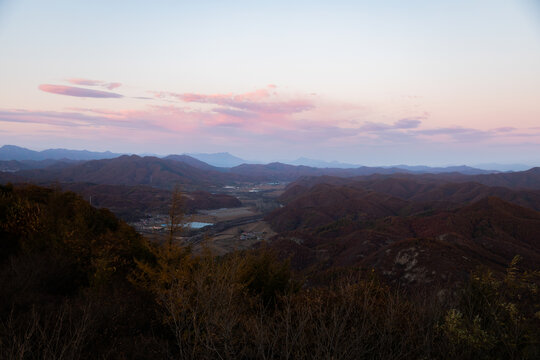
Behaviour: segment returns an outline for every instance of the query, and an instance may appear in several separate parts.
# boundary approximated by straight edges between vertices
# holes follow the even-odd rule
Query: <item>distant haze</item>
[[[0,147],[0,161],[30,161],[35,163],[25,163],[33,168],[40,168],[50,165],[52,161],[83,161],[99,159],[112,159],[128,153],[113,153],[109,151],[99,152],[84,150],[56,149],[49,149],[37,151],[13,145],[5,145]],[[264,164],[264,161],[243,159],[226,152],[219,153],[171,154],[165,157],[161,155],[144,153],[137,154],[143,156],[160,157],[184,162],[196,166],[202,166],[206,169],[214,167],[229,168],[244,164]],[[394,164],[389,166],[379,165],[380,168],[397,168],[415,172],[430,172],[434,173],[445,172],[460,172],[466,174],[480,174],[483,170],[496,171],[524,171],[536,165],[487,163],[472,166],[462,165],[451,165],[435,166],[399,164]],[[277,161],[286,164],[299,166],[300,165],[317,168],[330,168],[347,169],[365,166],[365,164],[354,164],[335,161],[326,161],[302,157],[295,160],[282,159]],[[18,168],[21,164],[15,164],[14,168]],[[277,162],[272,160],[267,162]]]

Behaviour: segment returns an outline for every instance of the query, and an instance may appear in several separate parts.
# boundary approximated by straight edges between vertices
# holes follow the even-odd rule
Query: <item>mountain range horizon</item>
[[[148,157],[167,158],[178,154],[159,154],[142,152],[138,153],[125,152],[121,153],[107,151],[78,150],[62,148],[50,148],[42,150],[32,150],[26,147],[9,144],[0,147],[0,161],[30,161],[63,160],[81,161],[109,159],[126,155],[136,155],[142,157]],[[328,161],[301,156],[293,160],[289,159],[274,159],[266,162],[258,159],[246,159],[233,155],[226,151],[209,153],[192,152],[184,152],[179,155],[185,155],[206,163],[212,166],[228,168],[246,164],[264,164],[279,163],[298,166],[306,166],[316,168],[329,168],[346,169],[362,167],[366,165],[335,160]],[[505,163],[492,162],[488,163],[468,163],[464,162],[460,164],[383,164],[374,167],[389,168],[398,168],[414,172],[428,172],[433,171],[438,172],[465,171],[484,170],[490,172],[523,171],[540,165],[525,162]]]

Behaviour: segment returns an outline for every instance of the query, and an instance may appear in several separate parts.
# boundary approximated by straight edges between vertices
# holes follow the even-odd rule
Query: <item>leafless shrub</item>
[[[5,359],[77,359],[81,358],[90,327],[91,321],[87,306],[78,308],[66,303],[56,310],[45,316],[43,311],[39,312],[33,306],[28,313],[16,315],[13,310],[5,321],[0,322],[0,333],[2,334],[0,344],[0,358]]]

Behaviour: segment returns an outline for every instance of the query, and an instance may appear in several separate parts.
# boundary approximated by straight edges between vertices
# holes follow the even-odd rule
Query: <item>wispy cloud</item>
[[[417,130],[415,134],[431,137],[443,136],[453,141],[462,142],[472,142],[483,141],[494,137],[498,135],[498,131],[488,130],[481,130],[472,128],[456,127],[446,127],[427,129]]]
[[[0,121],[20,123],[39,124],[45,124],[71,128],[88,128],[98,126],[104,127],[141,128],[147,128],[146,124],[137,119],[132,119],[128,120],[114,112],[101,111],[96,111],[93,115],[91,111],[84,112],[82,111],[31,111],[19,109],[0,110]],[[154,127],[158,127],[157,123]]]
[[[452,142],[463,143],[474,143],[491,140],[502,140],[509,141],[523,137],[536,137],[540,136],[540,131],[527,131],[525,134],[518,129],[513,127],[502,127],[490,129],[479,129],[456,126],[452,127],[442,127],[422,129],[415,130],[413,134],[418,137],[426,139],[433,139],[438,141],[445,140]]]
[[[185,93],[159,92],[154,93],[156,97],[162,99],[173,98],[180,101],[188,103],[194,103],[211,104],[231,108],[249,111],[259,114],[293,114],[314,109],[315,106],[311,100],[300,98],[283,100],[279,98],[274,85],[269,85],[265,88],[241,94],[207,94]]]
[[[213,108],[212,110],[213,112],[223,114],[229,116],[245,119],[253,119],[258,115],[254,113],[246,111],[233,109],[223,108]]]
[[[396,129],[414,129],[419,127],[422,122],[419,118],[404,118],[406,119],[401,119],[394,123],[393,127]]]
[[[422,144],[453,143],[477,143],[503,139],[508,142],[521,143],[523,135],[519,130],[501,129],[484,130],[458,127],[425,128],[425,124],[415,116],[400,119],[390,123],[357,121],[356,124],[338,119],[317,119],[314,112],[307,112],[300,117],[296,114],[276,114],[256,113],[238,109],[222,107],[206,109],[193,109],[188,106],[169,105],[160,107],[155,105],[136,110],[120,110],[85,108],[71,108],[65,111],[0,110],[0,121],[7,129],[9,124],[26,124],[40,126],[52,126],[59,135],[63,129],[66,136],[91,138],[97,136],[126,141],[144,141],[164,139],[171,141],[194,144],[233,144],[237,146],[279,146],[285,148],[316,145],[336,147],[377,145],[381,147],[385,144],[413,146]],[[528,138],[533,139],[540,136],[540,132],[527,130]]]
[[[81,78],[71,78],[66,80],[68,81],[68,82],[75,85],[92,86],[97,86],[102,87],[109,90],[112,90],[121,86],[122,84],[118,82],[107,82],[98,80],[94,80]]]
[[[512,132],[516,130],[518,130],[514,127],[501,127],[493,129],[493,131],[501,133],[507,133]]]
[[[398,130],[416,129],[420,126],[422,122],[420,119],[424,119],[426,117],[416,117],[414,118],[405,118],[398,120],[392,124],[379,123],[369,122],[365,122],[362,126],[358,129],[365,132],[372,132],[374,133],[387,131]]]
[[[71,96],[75,97],[98,98],[121,98],[124,96],[116,93],[98,90],[88,89],[78,87],[59,85],[45,84],[41,84],[38,88],[42,91],[55,94]]]
[[[138,101],[140,108],[136,109],[85,108],[73,107],[60,111],[0,110],[0,122],[16,127],[25,124],[54,127],[59,133],[64,128],[66,134],[84,134],[88,138],[105,134],[111,138],[123,139],[129,135],[131,139],[149,140],[150,135],[158,142],[160,138],[180,140],[184,143],[233,144],[237,146],[276,146],[284,148],[306,146],[334,147],[383,145],[418,146],[443,143],[470,144],[496,142],[519,143],[523,138],[534,139],[540,136],[540,132],[536,130],[501,127],[490,129],[479,129],[456,126],[435,126],[431,124],[431,115],[421,109],[400,110],[399,116],[392,116],[368,104],[360,106],[323,98],[319,95],[303,94],[290,94],[272,85],[254,91],[237,94],[229,93],[206,94],[160,92],[153,93],[152,101]],[[125,104],[135,104],[128,98],[113,92],[70,86],[44,84],[39,86],[40,91],[69,96],[99,98],[125,98]],[[100,82],[84,79],[71,79],[81,85],[98,87]]]

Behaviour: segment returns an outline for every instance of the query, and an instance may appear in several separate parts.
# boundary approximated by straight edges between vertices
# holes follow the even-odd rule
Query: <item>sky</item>
[[[481,0],[281,1],[240,1],[36,0],[0,0],[0,145],[11,144],[38,150],[57,148],[154,154],[229,152],[244,159],[264,161],[290,160],[302,157],[367,165],[417,164],[436,165],[495,163],[519,163],[540,166],[540,0]]]

